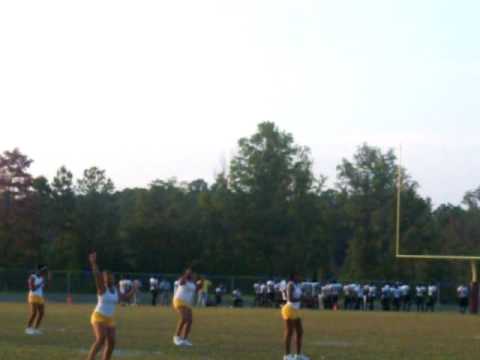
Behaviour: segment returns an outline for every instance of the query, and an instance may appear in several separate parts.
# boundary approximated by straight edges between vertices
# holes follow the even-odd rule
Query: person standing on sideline
[[[370,311],[374,311],[375,309],[375,303],[377,296],[377,288],[375,285],[371,284],[370,284],[368,288],[367,303],[368,301],[368,308]]]
[[[119,290],[122,294],[126,294],[130,292],[131,288],[133,287],[133,283],[132,282],[128,277],[123,277],[119,282]],[[129,301],[125,301],[121,299],[120,298],[120,303],[122,306],[129,305],[130,305],[132,300],[130,299],[127,300]]]
[[[425,312],[425,297],[427,290],[427,289],[423,284],[422,286],[421,284],[416,287],[416,298],[417,312]]]
[[[233,302],[233,306],[234,308],[238,308],[243,307],[243,300],[241,291],[239,289],[235,289],[232,293]]]
[[[197,281],[202,283],[202,286],[199,291],[198,296],[197,302],[197,306],[201,307],[205,307],[208,305],[209,293],[210,289],[212,285],[211,281],[205,278],[202,278]]]
[[[408,284],[404,284],[400,287],[401,295],[401,299],[402,307],[403,311],[405,311],[409,312],[411,307],[411,290],[409,285]]]
[[[226,291],[224,285],[222,284],[220,284],[216,287],[215,292],[215,304],[216,306],[220,306],[221,305],[223,301],[223,297]]]
[[[150,291],[152,296],[152,300],[151,302],[152,306],[156,306],[157,304],[157,300],[159,293],[159,280],[153,276],[149,279],[150,285]]]
[[[465,314],[467,311],[469,304],[469,289],[468,287],[464,285],[460,285],[457,289],[457,294],[459,306],[460,313]]]
[[[44,317],[45,309],[44,289],[47,285],[48,280],[50,280],[51,276],[46,265],[40,265],[35,273],[31,275],[28,280],[28,289],[29,287],[28,301],[30,308],[30,315],[25,333],[28,335],[41,335],[42,333],[39,328]]]
[[[436,303],[437,303],[438,289],[436,285],[430,285],[428,286],[427,295],[426,310],[429,311],[434,312]]]
[[[392,288],[393,300],[393,307],[394,311],[400,311],[401,307],[401,294],[400,285],[398,284],[396,284],[396,286]]]
[[[166,279],[164,279],[160,282],[159,286],[160,294],[160,301],[161,305],[166,306],[170,305],[171,295],[171,286],[170,282]]]

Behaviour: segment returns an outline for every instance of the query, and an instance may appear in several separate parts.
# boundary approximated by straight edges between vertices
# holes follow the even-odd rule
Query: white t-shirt
[[[267,292],[270,294],[275,292],[275,285],[273,281],[268,281],[267,284]]]
[[[468,288],[464,286],[460,286],[457,290],[458,297],[462,299],[467,298],[469,295],[469,290]]]
[[[410,291],[410,287],[407,285],[403,285],[400,287],[401,295],[404,296],[408,296],[408,295]]]
[[[132,287],[132,281],[128,279],[124,279],[119,282],[119,284],[120,292],[124,294],[129,292]]]
[[[265,284],[261,284],[260,287],[261,294],[266,294],[267,292],[267,285]]]
[[[149,281],[150,283],[150,289],[151,291],[158,290],[159,288],[159,283],[158,279],[152,277],[152,279],[151,277]]]
[[[393,289],[393,295],[395,299],[400,299],[401,295],[401,291],[399,287],[397,287]]]
[[[424,297],[427,291],[426,287],[422,286],[417,286],[416,289],[416,295],[419,297]]]
[[[363,287],[359,285],[358,284],[355,288],[356,293],[357,297],[362,298],[364,294]]]
[[[437,291],[437,287],[433,285],[432,285],[428,287],[428,296],[432,297],[436,295]]]

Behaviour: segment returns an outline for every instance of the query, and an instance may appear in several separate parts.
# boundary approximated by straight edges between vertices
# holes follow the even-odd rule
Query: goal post
[[[470,313],[475,314],[479,313],[480,297],[480,288],[478,280],[478,273],[477,262],[480,261],[480,256],[464,255],[452,255],[430,254],[407,254],[403,253],[400,245],[401,239],[401,196],[403,187],[402,166],[402,151],[400,146],[400,153],[397,173],[396,216],[395,255],[397,259],[428,260],[437,261],[435,260],[452,261],[469,261],[471,269],[470,298]]]

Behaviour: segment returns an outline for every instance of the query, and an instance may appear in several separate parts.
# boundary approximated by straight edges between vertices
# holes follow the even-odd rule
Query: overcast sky
[[[182,181],[203,177],[210,181],[235,150],[237,140],[254,132],[259,121],[271,120],[294,135],[299,144],[311,146],[316,171],[334,179],[337,165],[343,157],[351,158],[357,146],[364,142],[387,149],[403,144],[404,164],[421,186],[421,192],[436,203],[447,202],[459,203],[465,192],[480,185],[480,40],[480,1],[420,0],[312,0],[239,0],[71,1],[0,1],[0,151],[18,147],[35,160],[32,172],[52,177],[58,167],[65,163],[78,177],[84,168],[95,165],[105,168],[118,187],[145,186],[154,179],[176,177]]]

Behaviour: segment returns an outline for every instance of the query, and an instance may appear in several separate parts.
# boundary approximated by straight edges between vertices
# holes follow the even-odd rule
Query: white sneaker
[[[43,331],[39,329],[33,329],[34,336],[35,335],[42,335],[43,333]]]
[[[182,340],[182,345],[188,347],[192,347],[193,345],[189,340],[185,339]]]
[[[292,355],[284,355],[283,360],[294,360],[294,356]]]
[[[182,346],[183,345],[183,341],[180,337],[176,336],[175,337],[174,335],[173,340],[174,345],[178,346]]]
[[[30,328],[26,328],[25,330],[25,334],[28,335],[35,335],[35,331],[34,329],[29,327]]]

